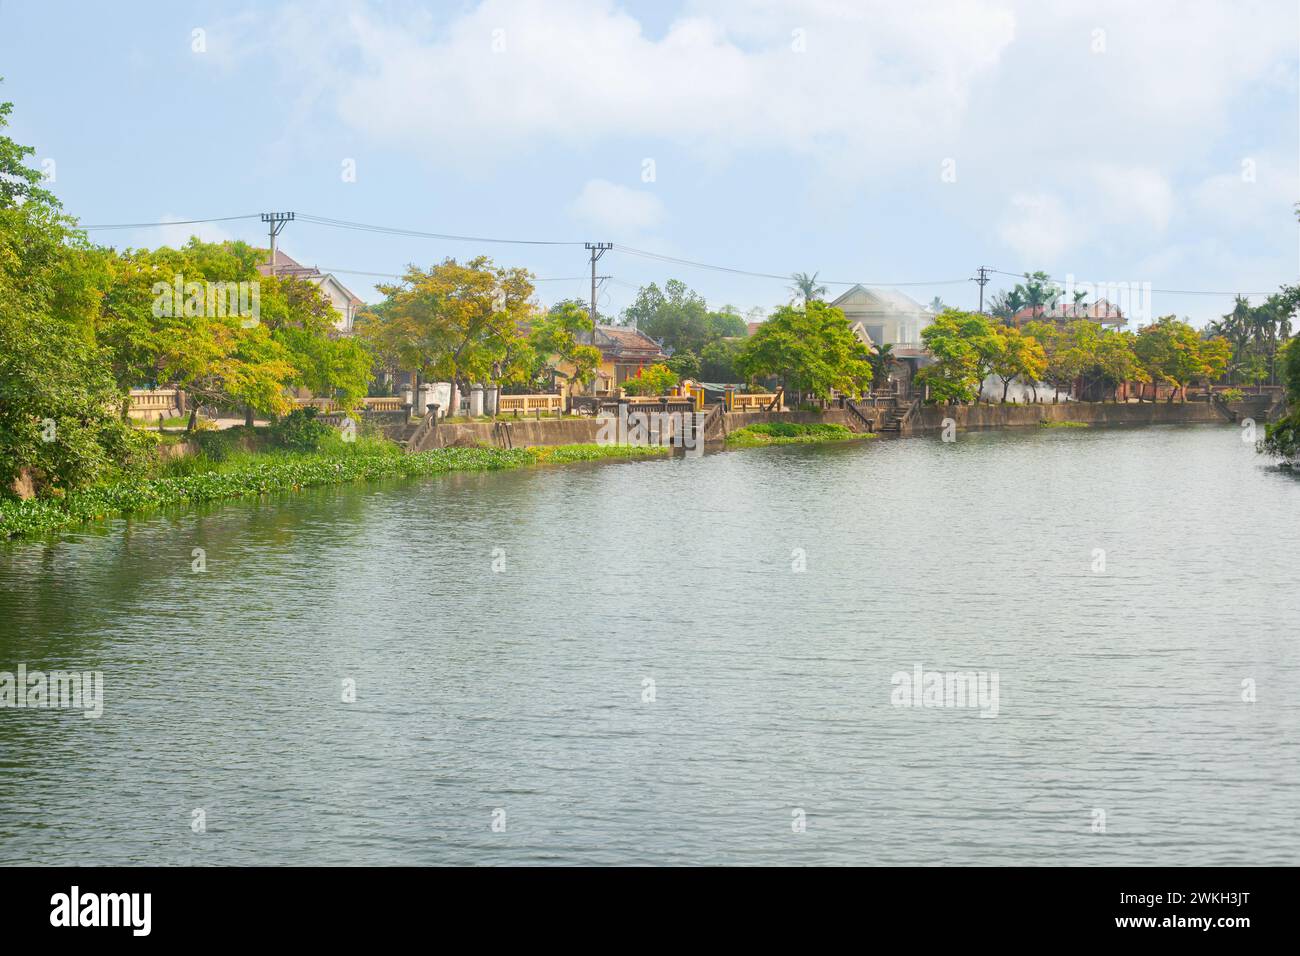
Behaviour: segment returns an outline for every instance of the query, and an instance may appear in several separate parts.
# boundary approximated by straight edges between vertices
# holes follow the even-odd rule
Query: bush
[[[664,364],[655,364],[641,371],[638,376],[628,379],[621,385],[628,396],[662,396],[678,383],[678,376]]]
[[[1226,389],[1219,393],[1222,400],[1229,403],[1240,402],[1245,398],[1242,389],[1233,387],[1233,388]]]
[[[304,408],[297,409],[279,419],[268,430],[271,443],[275,446],[289,450],[303,452],[317,451],[336,433],[334,429],[317,419],[317,409],[309,406]]]

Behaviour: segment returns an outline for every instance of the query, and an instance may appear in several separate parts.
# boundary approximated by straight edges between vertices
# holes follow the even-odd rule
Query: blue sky
[[[1103,2],[787,2],[692,0],[679,4],[578,0],[458,2],[160,3],[99,4],[38,0],[0,0],[0,97],[16,103],[11,136],[35,147],[67,209],[87,223],[153,222],[283,210],[439,233],[549,240],[596,240],[758,272],[819,271],[824,279],[897,285],[915,298],[975,307],[978,265],[1104,282],[1149,282],[1155,289],[1266,292],[1298,279],[1300,236],[1291,207],[1300,197],[1300,14],[1295,3]],[[482,252],[537,273],[542,301],[588,293],[586,252],[579,246],[486,245],[374,234],[299,222],[282,233],[282,248],[304,263],[380,274]],[[603,259],[602,313],[621,310],[641,283],[680,277],[716,305],[770,308],[788,299],[788,282],[687,267],[615,251]],[[1152,309],[1202,322],[1229,309],[1230,298],[1154,293]],[[100,241],[139,246],[183,241],[191,226],[94,234]],[[201,236],[266,242],[260,222],[248,221],[198,227]],[[343,276],[362,298],[376,299],[371,277]]]

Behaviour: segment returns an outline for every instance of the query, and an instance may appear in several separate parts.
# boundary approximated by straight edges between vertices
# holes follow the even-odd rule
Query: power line
[[[1150,292],[1163,294],[1182,295],[1233,296],[1239,295],[1248,296],[1258,295],[1265,296],[1273,294],[1273,292],[1214,291],[1208,290],[1180,290],[1151,288]],[[987,271],[1022,279],[1031,277],[1040,278],[1032,274],[1009,272],[1004,270],[990,269]],[[1121,284],[1119,283],[1105,283],[1087,282],[1077,279],[1072,279],[1072,283],[1102,287]],[[1058,283],[1064,281],[1052,276],[1046,276],[1047,281]]]
[[[187,220],[133,223],[79,225],[75,228],[83,230],[111,230],[145,228],[220,222],[259,218],[261,214],[247,214],[244,215]]]
[[[539,240],[447,234],[349,221],[302,213],[297,220],[331,227],[384,234],[449,241],[544,246],[583,246],[585,242],[573,240]],[[613,251],[656,261],[726,273],[773,280],[789,281],[790,275],[748,270],[662,254],[613,243]],[[989,272],[1020,279],[1026,274],[982,267],[981,276],[984,280],[970,278],[895,282],[818,279],[828,285],[891,287],[921,287],[964,284],[971,281],[980,282],[982,292]],[[217,223],[261,218],[259,213],[232,216],[170,221],[78,225],[78,229],[103,231]],[[1252,292],[1152,288],[1150,292],[1169,295],[1243,296],[1268,296],[1273,292]],[[378,277],[402,278],[391,274],[374,273]],[[566,278],[540,279],[534,281],[568,281]],[[1081,280],[1072,280],[1084,284],[1104,286],[1108,283],[1085,283]],[[1047,281],[1061,283],[1060,279],[1048,275]]]
[[[776,274],[753,271],[690,260],[633,248],[614,243],[614,251],[645,258],[693,267],[741,275],[785,281],[791,280],[790,274]],[[832,285],[858,285],[884,287],[949,285],[963,284],[972,280],[966,278],[925,281],[895,282],[870,282],[862,280],[833,280],[820,278],[816,281]]]
[[[353,222],[306,214],[302,214],[298,220],[332,227],[394,235],[441,240],[504,244],[557,246],[582,246],[583,242],[577,241],[535,240],[472,236],[436,233],[409,229]]]

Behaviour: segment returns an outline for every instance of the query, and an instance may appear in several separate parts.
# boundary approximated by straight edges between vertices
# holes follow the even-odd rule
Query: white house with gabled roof
[[[896,355],[911,350],[920,350],[922,346],[921,331],[933,321],[933,314],[924,306],[897,290],[870,288],[856,284],[829,304],[841,310],[852,328],[860,325],[873,346],[892,344]]]
[[[352,334],[356,312],[365,303],[351,291],[332,273],[324,273],[316,266],[304,266],[277,248],[276,253],[276,275],[302,279],[316,285],[340,315],[335,327],[343,334]],[[271,276],[271,267],[269,263],[258,265],[258,272],[264,276]]]

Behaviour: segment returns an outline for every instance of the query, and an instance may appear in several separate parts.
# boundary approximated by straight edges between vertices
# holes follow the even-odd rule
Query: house
[[[872,347],[884,344],[893,345],[895,354],[901,354],[908,349],[918,352],[922,348],[921,331],[933,320],[933,315],[924,306],[900,292],[890,289],[869,288],[857,284],[828,304],[842,311],[854,332]]]
[[[323,273],[315,266],[303,266],[278,248],[275,255],[276,275],[302,279],[316,285],[331,303],[340,316],[336,326],[342,334],[351,334],[356,313],[365,303],[347,288],[337,277],[330,273]],[[258,272],[264,276],[271,276],[271,263],[258,265]]]
[[[601,361],[591,388],[598,394],[613,394],[628,378],[636,376],[641,369],[666,361],[668,355],[658,342],[633,327],[598,325],[595,330],[595,346],[601,351]],[[560,362],[555,368],[563,376],[567,376],[572,370],[568,363]]]
[[[1047,305],[1027,306],[1016,312],[1011,319],[1011,323],[1018,326],[1030,321],[1047,321],[1062,324],[1081,319],[1093,320],[1104,326],[1109,325],[1119,327],[1127,324],[1127,319],[1119,307],[1111,304],[1104,298],[1100,298],[1093,303],[1065,303],[1060,300]]]

